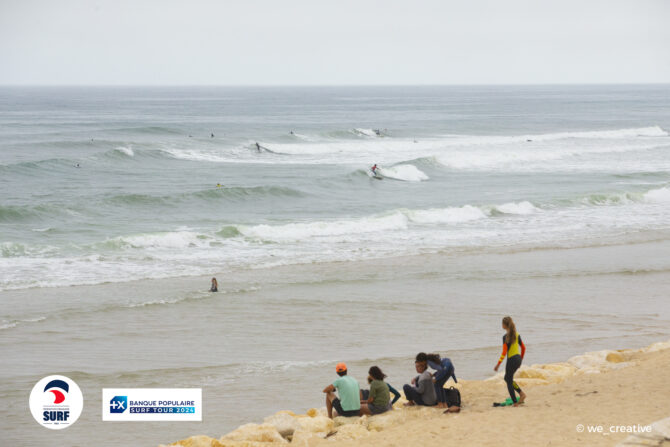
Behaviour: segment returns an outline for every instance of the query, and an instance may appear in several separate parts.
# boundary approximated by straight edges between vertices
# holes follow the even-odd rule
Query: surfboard
[[[493,407],[500,407],[509,406],[513,405],[513,402],[511,398],[507,398],[505,401],[501,402],[495,402],[493,403]]]
[[[383,178],[382,176],[377,173],[376,173],[370,169],[369,170],[368,168],[367,173],[370,177],[378,180],[382,180]]]

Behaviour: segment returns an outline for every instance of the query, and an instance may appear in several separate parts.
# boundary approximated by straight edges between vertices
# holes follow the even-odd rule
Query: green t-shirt
[[[372,404],[376,406],[381,408],[385,407],[389,404],[390,400],[390,394],[389,389],[386,383],[380,380],[373,380],[370,385],[370,396],[373,400]]]
[[[338,395],[343,410],[346,411],[360,410],[360,394],[359,385],[357,381],[351,377],[345,375],[335,380],[332,385],[337,389]]]

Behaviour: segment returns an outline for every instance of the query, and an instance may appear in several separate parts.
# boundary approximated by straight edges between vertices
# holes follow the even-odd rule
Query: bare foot
[[[525,400],[526,396],[527,395],[523,392],[521,392],[520,395],[520,397],[518,401],[519,404],[523,404]]]
[[[416,404],[412,401],[411,401],[404,403],[403,406],[413,406]]]

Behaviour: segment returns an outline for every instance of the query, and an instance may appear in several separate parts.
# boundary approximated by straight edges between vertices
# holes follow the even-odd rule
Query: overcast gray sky
[[[206,0],[0,0],[0,84],[267,84],[474,84],[670,82],[670,0],[460,0],[368,1],[270,0],[220,1]]]

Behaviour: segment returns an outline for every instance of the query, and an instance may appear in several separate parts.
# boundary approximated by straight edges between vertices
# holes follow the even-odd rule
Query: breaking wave
[[[413,182],[418,182],[428,180],[429,178],[426,174],[413,165],[409,164],[402,164],[386,168],[382,167],[379,168],[379,172],[383,177],[397,180]]]

